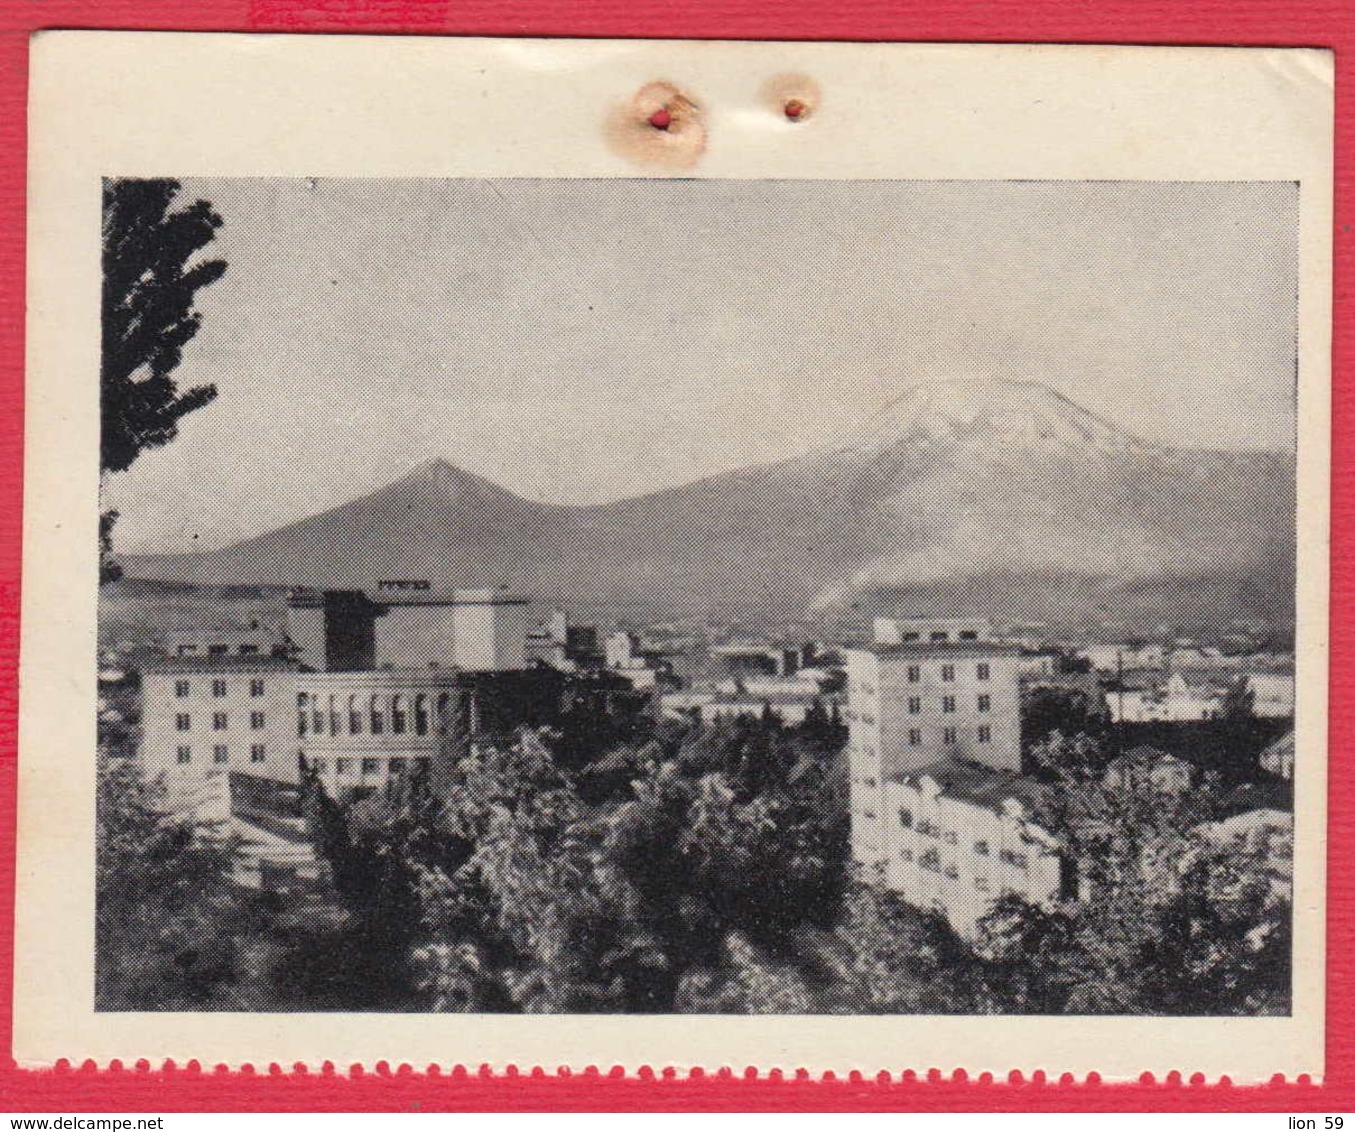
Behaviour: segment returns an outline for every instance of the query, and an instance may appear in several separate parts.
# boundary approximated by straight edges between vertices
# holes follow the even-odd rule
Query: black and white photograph
[[[1005,180],[239,176],[153,176],[106,175],[101,187],[100,483],[96,752],[71,752],[65,773],[96,775],[94,1008],[100,1012],[842,1015],[1291,1016],[1295,788],[1311,770],[1295,757],[1300,188],[1293,180]]]

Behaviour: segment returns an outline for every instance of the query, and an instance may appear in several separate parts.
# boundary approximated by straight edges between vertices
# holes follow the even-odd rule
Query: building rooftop
[[[1047,798],[1051,788],[1029,777],[976,764],[950,759],[943,759],[918,770],[890,776],[890,782],[913,783],[927,776],[940,786],[944,793],[997,811],[1007,799],[1015,799],[1030,807]]]
[[[841,697],[831,694],[826,694],[815,688],[804,692],[786,691],[776,691],[759,694],[754,692],[717,694],[712,702],[718,705],[746,705],[752,708],[760,708],[765,704],[769,704],[773,709],[779,705],[807,705],[818,699],[826,704]]]
[[[1020,646],[990,641],[963,641],[945,642],[915,641],[896,644],[873,644],[853,646],[851,651],[863,651],[872,653],[882,658],[926,657],[944,655],[960,657],[983,656],[1020,656]]]
[[[293,658],[264,655],[225,654],[212,656],[159,657],[145,662],[140,666],[144,673],[190,673],[296,671],[301,667]]]
[[[295,608],[319,605],[327,594],[345,595],[350,598],[362,598],[381,606],[444,605],[530,605],[531,597],[496,588],[458,588],[434,585],[420,581],[386,581],[361,589],[343,589],[321,590],[305,588],[295,589],[288,594],[288,604]]]

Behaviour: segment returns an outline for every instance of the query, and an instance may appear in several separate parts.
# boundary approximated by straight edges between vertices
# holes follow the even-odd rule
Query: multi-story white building
[[[202,785],[232,773],[295,786],[306,766],[334,797],[368,794],[400,779],[430,771],[437,752],[455,736],[509,734],[516,726],[547,724],[558,718],[564,677],[551,669],[524,668],[525,600],[495,591],[441,591],[410,582],[387,584],[375,593],[301,591],[289,602],[288,627],[296,657],[212,654],[158,659],[143,667],[141,761],[149,778],[164,776],[173,798],[199,797]]]
[[[150,662],[142,668],[142,765],[149,779],[164,775],[167,783],[182,785],[219,776],[232,771],[289,781],[297,780],[297,751],[294,716],[296,663],[285,658],[238,656],[170,657]]]
[[[1002,893],[1016,893],[1035,903],[1049,903],[1068,895],[1071,881],[1054,839],[1031,820],[1041,786],[1021,776],[1019,648],[989,641],[973,622],[941,624],[935,630],[912,621],[905,631],[918,637],[846,651],[853,854],[866,880],[892,889],[918,908],[943,914],[961,936],[974,938],[979,920]]]

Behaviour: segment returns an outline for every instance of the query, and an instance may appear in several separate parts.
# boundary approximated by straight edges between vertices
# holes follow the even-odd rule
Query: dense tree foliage
[[[797,931],[808,925],[824,929],[836,921],[847,879],[845,801],[831,792],[846,786],[836,766],[839,728],[826,711],[801,728],[785,728],[777,720],[739,720],[709,728],[661,726],[641,743],[621,744],[578,772],[565,768],[558,747],[577,760],[577,736],[525,731],[512,744],[475,746],[460,753],[442,797],[371,798],[342,807],[312,787],[308,804],[314,837],[330,867],[347,917],[328,940],[296,938],[279,976],[324,1003],[348,993],[368,1008],[398,1008],[414,1000],[438,1010],[665,1011],[717,999],[750,1010],[761,986],[791,984],[768,973],[793,965]],[[300,973],[307,957],[321,947],[329,955],[355,956],[341,965],[321,962],[345,986],[325,985]]]
[[[1227,806],[1215,775],[1184,791],[1164,790],[1143,779],[1106,785],[1096,743],[1083,737],[1071,742],[1055,734],[1037,751],[1041,764],[1056,773],[1060,788],[1049,792],[1036,820],[1059,838],[1079,864],[1086,899],[1055,909],[1039,908],[1011,895],[999,900],[984,921],[980,952],[986,956],[991,987],[1002,1010],[1032,1013],[1230,1014],[1284,1012],[1288,1003],[1290,900],[1270,872],[1267,857],[1275,845],[1213,843],[1205,832]]]
[[[1095,738],[1102,738],[1110,727],[1110,718],[1102,696],[1077,688],[1037,685],[1022,697],[1022,741],[1026,749],[1045,740],[1054,732],[1067,736],[1086,735]]]
[[[262,935],[242,930],[251,908],[228,883],[230,848],[158,816],[152,799],[111,810],[101,827],[101,866],[119,874],[101,882],[100,945],[154,939],[139,955],[113,945],[101,960],[101,994],[110,1002],[253,1004],[252,1008],[505,1012],[1268,1013],[1288,1009],[1289,901],[1270,870],[1276,844],[1218,842],[1203,834],[1228,806],[1214,776],[1177,793],[1138,778],[1107,780],[1105,753],[1096,739],[1052,733],[1030,751],[1048,787],[1034,817],[1079,861],[1084,899],[1040,908],[1009,895],[995,902],[974,948],[960,941],[942,919],[850,878],[842,731],[827,712],[791,728],[772,717],[656,726],[571,769],[580,746],[556,732],[526,731],[504,744],[462,744],[437,788],[419,779],[386,794],[337,803],[308,781],[303,801],[311,836],[332,874],[332,904],[288,906]]]
[[[134,760],[101,756],[98,782],[96,840],[96,1003],[100,1010],[167,1010],[229,1007],[236,1001],[232,991],[239,976],[241,934],[249,933],[255,906],[231,880],[236,846],[217,829],[205,828],[167,811],[162,787],[145,782]]]

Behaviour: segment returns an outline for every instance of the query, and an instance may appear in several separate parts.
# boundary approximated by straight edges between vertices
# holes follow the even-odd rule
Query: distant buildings
[[[770,676],[792,676],[804,662],[804,650],[798,647],[764,642],[737,641],[715,646],[710,650],[712,657],[723,662],[728,675],[735,678]]]
[[[1021,775],[1020,716],[1020,649],[993,641],[982,622],[889,622],[876,627],[884,642],[847,651],[849,749],[853,854],[868,880],[896,891],[917,908],[942,913],[961,936],[973,939],[980,919],[999,895],[1012,892],[1038,904],[1065,896],[1072,880],[1053,838],[1030,819],[1042,787]]]
[[[1161,644],[1151,643],[1138,644],[1119,643],[1087,645],[1077,650],[1077,655],[1089,662],[1094,670],[1105,673],[1112,673],[1135,669],[1162,669],[1166,664],[1167,651]]]
[[[1106,698],[1112,720],[1117,723],[1184,722],[1199,722],[1218,718],[1222,715],[1227,694],[1227,686],[1212,680],[1191,679],[1179,671],[1167,676],[1152,674],[1127,677],[1124,682],[1107,693]]]
[[[596,626],[571,624],[563,610],[554,610],[547,621],[526,633],[526,654],[530,662],[545,664],[563,672],[605,669],[624,679],[637,691],[654,690],[664,678],[671,677],[672,667],[669,657],[659,650],[644,647],[636,634],[619,629],[602,638]]]

